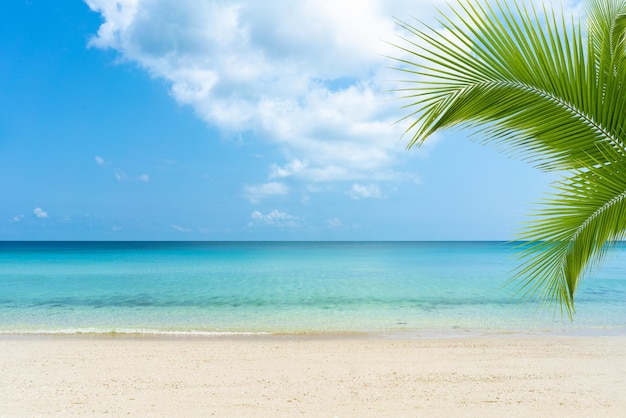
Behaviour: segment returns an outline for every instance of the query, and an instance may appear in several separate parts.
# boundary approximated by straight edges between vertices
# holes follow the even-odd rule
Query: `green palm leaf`
[[[626,228],[626,90],[626,0],[590,0],[584,28],[577,20],[567,21],[562,14],[546,8],[539,10],[520,3],[489,3],[479,0],[471,3],[460,1],[448,16],[442,14],[438,31],[419,22],[414,25],[397,21],[407,34],[399,47],[409,58],[397,59],[397,69],[408,76],[398,93],[408,103],[403,107],[410,111],[403,119],[411,122],[407,131],[411,136],[409,147],[422,144],[433,132],[457,126],[469,128],[480,141],[496,145],[508,154],[521,157],[543,170],[563,172],[565,177],[554,185],[554,192],[544,203],[533,222],[522,231],[520,238],[528,242],[523,247],[522,264],[516,276],[526,295],[558,303],[572,317],[574,306],[574,296],[579,278],[601,260],[609,243],[623,238]]]

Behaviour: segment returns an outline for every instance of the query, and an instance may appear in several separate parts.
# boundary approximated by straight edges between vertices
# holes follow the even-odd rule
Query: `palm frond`
[[[607,61],[602,64],[603,68],[612,68],[611,60],[619,61],[623,60],[626,53],[624,46],[626,30],[626,1],[613,1],[589,0],[588,15],[587,21],[589,37],[594,48],[594,53],[597,58],[603,57]]]
[[[537,296],[545,301],[554,301],[563,306],[571,317],[574,311],[574,296],[580,277],[597,265],[603,258],[610,243],[622,240],[626,235],[626,160],[613,158],[620,155],[609,148],[605,148],[605,162],[597,164],[590,169],[578,170],[554,185],[555,192],[543,202],[543,208],[535,214],[538,219],[523,230],[519,238],[525,242],[521,265],[514,278],[521,283],[520,289],[528,296]]]
[[[520,267],[515,277],[521,280],[521,289],[526,295],[557,303],[571,316],[574,311],[574,296],[580,277],[602,260],[607,244],[624,237],[626,229],[626,24],[626,0],[589,0],[586,27],[574,18],[569,23],[563,15],[545,7],[539,10],[518,2],[476,0],[472,2],[458,2],[449,15],[442,15],[437,29],[418,23],[412,25],[402,21],[396,22],[406,33],[399,47],[407,57],[396,59],[398,69],[410,78],[396,92],[408,103],[403,107],[410,112],[402,119],[412,121],[405,133],[411,135],[409,146],[419,146],[435,132],[457,126],[471,129],[480,141],[498,146],[510,155],[519,156],[541,169],[562,171],[565,177],[554,185],[554,192],[545,202],[532,223],[523,229],[520,238],[526,241]]]
[[[462,2],[456,14],[461,24],[444,17],[441,23],[444,32],[425,27],[421,29],[403,22],[398,24],[422,43],[411,42],[412,50],[404,49],[416,58],[411,62],[404,60],[403,70],[416,78],[402,90],[403,97],[410,100],[411,117],[420,116],[407,130],[413,136],[408,146],[419,145],[435,131],[461,124],[490,125],[481,135],[485,141],[496,141],[518,153],[521,146],[525,151],[520,155],[538,163],[539,167],[548,170],[558,170],[581,167],[598,158],[597,142],[608,142],[617,146],[623,126],[616,126],[616,122],[623,121],[619,111],[626,108],[625,86],[612,84],[607,94],[599,94],[595,63],[586,59],[592,51],[586,46],[579,26],[568,31],[566,23],[547,12],[539,19],[536,12],[515,4],[514,8],[497,3],[497,9],[493,10],[485,3],[467,4]],[[574,140],[554,141],[554,131],[566,130]],[[595,117],[599,106],[607,113],[603,119],[614,123],[604,124]],[[538,24],[540,20],[553,23],[545,30]]]

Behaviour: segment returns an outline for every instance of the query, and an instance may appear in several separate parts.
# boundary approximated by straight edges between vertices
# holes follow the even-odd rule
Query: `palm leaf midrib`
[[[620,203],[626,199],[626,189],[624,191],[615,196],[605,203],[591,214],[575,231],[572,235],[572,241],[576,240],[581,233],[588,227],[590,223],[614,206]]]
[[[590,128],[597,134],[607,139],[607,142],[623,156],[623,150],[624,146],[621,140],[606,129],[591,116],[581,108],[572,102],[563,98],[552,92],[529,83],[524,83],[516,80],[500,79],[483,79],[472,83],[466,83],[462,86],[458,88],[445,89],[446,95],[458,97],[462,96],[464,92],[477,89],[490,89],[497,87],[511,88],[532,93],[541,98],[545,99],[566,110]],[[423,139],[421,138],[414,138],[413,144]]]

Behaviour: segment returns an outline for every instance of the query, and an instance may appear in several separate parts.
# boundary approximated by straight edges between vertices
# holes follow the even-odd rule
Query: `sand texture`
[[[3,336],[0,340],[0,416],[227,416],[318,416],[322,417],[403,416],[555,416],[626,416],[626,336],[602,337],[497,337],[425,339],[356,337],[291,337],[203,338],[93,336],[49,337]]]

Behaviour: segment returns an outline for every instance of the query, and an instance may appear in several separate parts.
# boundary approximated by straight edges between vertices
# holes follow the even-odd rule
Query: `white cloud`
[[[129,179],[129,178],[125,171],[120,168],[116,168],[113,172],[114,176],[117,181],[125,181]],[[144,173],[136,177],[131,177],[132,180],[138,180],[136,181],[147,182],[151,181],[149,175]],[[101,166],[106,166],[111,164],[111,161],[106,161],[103,157],[97,156],[95,158],[96,163]]]
[[[207,122],[233,134],[249,130],[280,147],[289,163],[270,166],[270,179],[296,175],[306,181],[338,181],[402,176],[394,171],[398,158],[406,153],[400,139],[402,127],[393,124],[400,116],[399,103],[389,100],[391,83],[383,80],[397,78],[385,69],[390,63],[383,55],[399,53],[384,42],[395,39],[393,16],[407,16],[416,10],[415,2],[407,0],[275,0],[267,3],[251,0],[226,1],[167,0],[85,0],[91,9],[100,13],[104,21],[90,43],[92,47],[117,49],[122,60],[135,63],[155,77],[166,81],[175,100],[193,108],[198,116]],[[419,3],[419,12],[428,20],[436,6],[443,4],[443,0],[428,0]]]
[[[262,200],[271,196],[284,195],[288,194],[289,189],[284,183],[278,182],[269,182],[264,184],[247,186],[244,187],[244,195],[247,199],[253,203],[258,203]]]
[[[373,198],[382,198],[383,195],[378,185],[372,184],[367,185],[357,184],[353,184],[351,189],[348,194],[352,199]]]
[[[114,170],[114,176],[116,180],[120,182],[123,181],[129,180],[129,178],[125,171],[119,168]],[[130,180],[134,180],[146,183],[150,181],[150,178],[148,174],[142,174],[136,177],[131,177]]]
[[[120,41],[118,35],[120,31],[128,29],[134,18],[137,8],[138,0],[87,0],[86,2],[92,10],[100,10],[107,18],[105,22],[99,28],[97,37],[91,39],[90,44],[94,46],[104,48],[120,46]]]
[[[269,179],[278,178],[284,178],[296,175],[306,169],[307,165],[306,163],[296,159],[282,167],[274,164],[270,167]]]
[[[114,173],[114,175],[117,181],[121,181],[126,180],[127,177],[125,172],[124,171],[120,169],[116,169]]]
[[[38,218],[48,218],[48,213],[41,209],[41,208],[38,207],[33,210],[34,215]]]
[[[296,217],[287,213],[279,211],[275,209],[268,214],[264,214],[258,211],[254,211],[250,216],[251,221],[248,226],[263,225],[278,227],[289,227],[291,228],[299,226],[299,219]]]
[[[275,0],[268,2],[253,0],[85,0],[89,7],[102,15],[103,23],[89,43],[92,47],[116,49],[121,61],[133,63],[169,85],[171,94],[178,103],[191,106],[200,118],[235,137],[242,132],[251,132],[282,150],[285,160],[270,166],[269,180],[292,177],[311,182],[358,181],[396,181],[406,176],[398,170],[399,162],[407,156],[401,134],[406,125],[393,123],[403,115],[399,101],[391,100],[394,80],[402,77],[386,68],[392,64],[385,55],[400,56],[400,51],[386,43],[398,41],[394,16],[409,21],[416,15],[421,21],[435,25],[436,9],[445,5],[445,0]],[[566,10],[577,4],[574,0],[568,0],[564,6]]]
[[[99,156],[96,156],[95,159],[96,163],[101,166],[110,164],[110,162],[105,160],[105,159]]]
[[[24,215],[22,214],[14,216],[11,218],[11,222],[16,223],[21,221],[24,217]]]

